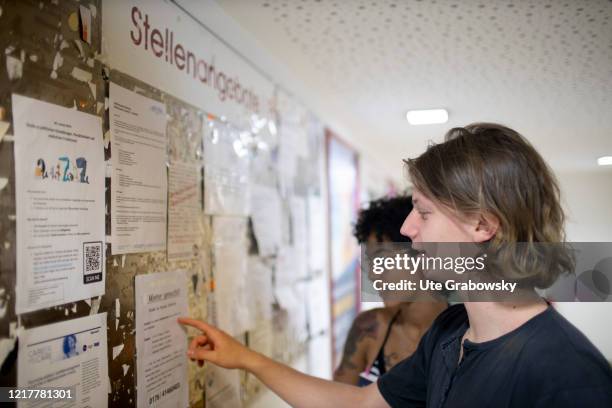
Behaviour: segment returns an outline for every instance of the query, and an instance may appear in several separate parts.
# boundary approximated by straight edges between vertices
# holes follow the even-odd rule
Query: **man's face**
[[[461,217],[452,210],[429,199],[419,191],[415,190],[413,194],[413,200],[414,208],[403,223],[400,232],[412,239],[414,249],[422,251],[429,257],[444,257],[473,256],[479,253],[478,243],[484,242],[492,238],[496,232],[499,224],[494,217],[490,217],[486,220],[479,216]],[[422,272],[427,278],[439,281],[443,281],[452,277],[456,279],[458,275],[454,274],[450,275],[443,270],[427,269]],[[444,245],[439,245],[435,243],[449,243]]]
[[[406,218],[400,230],[401,234],[410,238],[414,243],[427,242],[477,242],[478,237],[475,237],[473,233],[479,221],[472,219],[461,219],[457,216],[452,214],[452,210],[443,207],[429,199],[417,190],[414,190],[412,195],[414,208]]]

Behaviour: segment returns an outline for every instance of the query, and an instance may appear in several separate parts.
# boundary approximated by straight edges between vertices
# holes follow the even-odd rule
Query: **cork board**
[[[109,407],[127,407],[136,405],[136,375],[134,281],[136,275],[165,271],[184,270],[190,275],[189,302],[190,313],[194,318],[209,319],[213,303],[212,293],[214,273],[211,263],[212,217],[203,212],[193,221],[198,227],[198,256],[188,261],[167,262],[166,251],[111,256],[111,244],[106,244],[106,284],[103,296],[18,315],[15,311],[16,256],[15,186],[11,95],[15,93],[99,116],[102,120],[106,162],[112,157],[112,138],[109,131],[108,94],[109,81],[165,104],[167,115],[168,162],[203,163],[202,130],[213,115],[107,66],[100,59],[103,9],[101,0],[17,1],[0,0],[0,23],[3,33],[0,37],[4,60],[0,64],[0,120],[12,124],[0,142],[0,282],[0,350],[2,359],[0,382],[4,385],[16,385],[17,329],[35,327],[103,312],[107,312]],[[295,157],[298,177],[292,187],[293,194],[303,198],[310,194],[320,196],[320,162],[318,156],[321,129],[314,118],[303,117],[286,121],[285,126],[302,129],[308,138],[307,151]],[[255,330],[238,337],[240,341],[250,345],[257,331],[273,332],[270,355],[286,363],[305,352],[308,339],[296,340],[294,334],[288,330],[289,314],[272,298],[274,307],[270,321],[259,322]],[[265,141],[268,147],[253,158],[252,182],[275,187],[278,183],[279,137],[267,134]],[[189,364],[189,391],[191,407],[204,406],[206,369]],[[246,405],[263,386],[252,377],[242,373],[240,397]],[[79,6],[89,7],[92,15],[90,44],[81,38],[82,23],[79,18]],[[105,183],[107,211],[105,222],[106,235],[110,236],[110,190],[112,179],[107,177]],[[290,242],[291,229],[288,211],[289,201],[285,199],[281,216],[288,232],[285,241]],[[257,244],[249,221],[248,238],[250,256],[257,256]],[[276,119],[282,130],[282,112]],[[269,264],[274,265],[274,259],[266,259]],[[310,278],[302,277],[301,285]]]

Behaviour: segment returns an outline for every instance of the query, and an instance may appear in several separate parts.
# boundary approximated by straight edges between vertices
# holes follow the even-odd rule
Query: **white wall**
[[[565,206],[568,215],[567,232],[569,241],[580,242],[612,242],[612,169],[602,171],[565,174],[558,174]],[[561,313],[584,333],[593,342],[609,361],[612,361],[612,303],[558,303],[557,308]]]
[[[565,174],[557,174],[561,185],[563,200],[568,216],[567,231],[569,240],[577,242],[612,242],[612,169],[607,170],[603,169],[599,171]]]

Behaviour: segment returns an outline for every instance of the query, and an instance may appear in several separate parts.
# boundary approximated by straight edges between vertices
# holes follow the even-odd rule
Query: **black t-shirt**
[[[612,369],[602,355],[582,333],[551,307],[511,332],[491,341],[476,344],[465,339],[463,359],[459,365],[461,340],[468,327],[467,311],[463,305],[454,305],[442,313],[423,337],[415,353],[397,365],[378,380],[377,384],[382,395],[391,407],[415,407],[426,406],[431,408],[454,407],[612,407]]]

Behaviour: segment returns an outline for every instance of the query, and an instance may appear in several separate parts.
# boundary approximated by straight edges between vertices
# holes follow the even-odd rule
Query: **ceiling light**
[[[426,110],[416,110],[408,111],[406,116],[408,121],[411,125],[418,125],[435,124],[446,123],[448,120],[448,112],[444,109],[430,109]]]
[[[608,165],[612,165],[612,156],[604,156],[597,159],[597,161],[598,165],[603,166]]]

